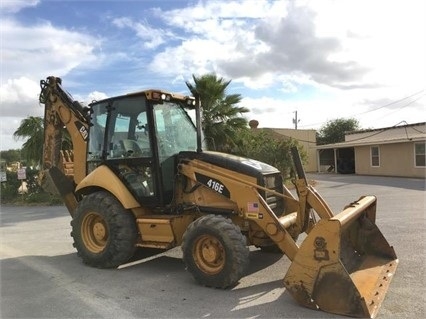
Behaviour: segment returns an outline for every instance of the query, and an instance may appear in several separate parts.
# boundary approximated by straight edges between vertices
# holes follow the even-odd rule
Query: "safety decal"
[[[246,215],[246,218],[251,219],[263,219],[263,213],[252,213],[248,212]]]
[[[230,192],[224,184],[218,180],[215,179],[204,175],[203,174],[195,173],[197,181],[213,190],[218,193],[229,198],[230,198]]]

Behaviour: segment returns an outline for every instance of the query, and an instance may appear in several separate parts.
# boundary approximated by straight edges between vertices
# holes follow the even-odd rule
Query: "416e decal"
[[[195,173],[197,181],[213,190],[218,193],[229,198],[230,198],[230,192],[224,184],[220,181],[204,175],[203,174]]]

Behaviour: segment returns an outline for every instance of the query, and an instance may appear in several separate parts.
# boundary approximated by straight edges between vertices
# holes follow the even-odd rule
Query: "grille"
[[[273,212],[279,217],[285,212],[283,210],[284,206],[284,199],[275,195],[272,193],[261,191],[261,195],[265,200]],[[274,191],[283,194],[283,184],[281,175],[278,172],[277,174],[265,175],[262,182],[263,186]]]

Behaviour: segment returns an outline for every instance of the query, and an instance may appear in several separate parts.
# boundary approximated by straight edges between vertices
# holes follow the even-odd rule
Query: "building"
[[[426,122],[376,129],[349,132],[345,134],[345,142],[323,145],[317,147],[318,159],[317,167],[319,172],[334,172],[346,174],[353,173],[363,175],[395,176],[425,178],[426,176],[425,152],[426,136]]]
[[[259,122],[255,120],[251,120],[249,123],[251,129],[255,129],[264,131],[269,133],[273,136],[278,139],[286,139],[291,138],[297,140],[306,152],[307,156],[307,161],[304,165],[305,172],[317,172],[317,160],[316,137],[316,131],[312,129],[297,129],[275,128],[258,128]]]

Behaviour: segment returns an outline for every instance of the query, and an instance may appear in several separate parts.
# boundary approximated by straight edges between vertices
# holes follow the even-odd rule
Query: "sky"
[[[297,0],[293,1],[231,0],[192,1],[170,0],[136,0],[132,1],[92,0],[0,0],[0,46],[1,50],[0,123],[0,150],[16,149],[21,147],[24,140],[13,139],[13,133],[25,117],[43,115],[43,105],[39,105],[40,81],[51,75],[61,77],[63,86],[77,100],[87,104],[94,100],[152,88],[160,88],[168,91],[189,94],[185,81],[192,81],[192,77],[214,72],[230,82],[227,94],[240,94],[243,98],[240,104],[251,111],[243,116],[259,122],[259,127],[280,128],[295,128],[295,119],[297,115],[297,128],[318,130],[332,120],[352,118],[358,120],[362,130],[426,122],[426,0]]]

